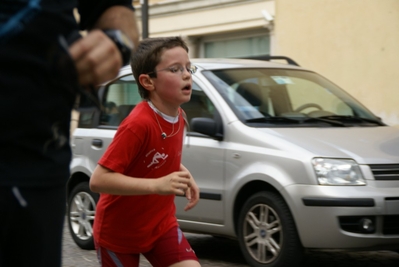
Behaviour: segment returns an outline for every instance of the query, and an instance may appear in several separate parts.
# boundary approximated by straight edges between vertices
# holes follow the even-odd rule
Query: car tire
[[[93,232],[93,226],[95,214],[96,206],[99,198],[99,194],[94,193],[90,190],[88,182],[83,182],[74,187],[70,195],[68,202],[68,209],[67,214],[70,233],[73,239],[78,246],[83,249],[90,250],[94,250],[94,242],[92,234]]]
[[[254,267],[260,267],[299,266],[303,258],[303,248],[299,239],[294,221],[288,207],[283,199],[277,193],[263,191],[252,195],[245,203],[239,215],[238,230],[238,237],[241,250],[247,262]]]

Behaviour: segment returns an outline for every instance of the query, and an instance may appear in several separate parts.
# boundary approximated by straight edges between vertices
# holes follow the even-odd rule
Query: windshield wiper
[[[325,116],[319,117],[317,118],[344,122],[352,121],[359,122],[366,122],[376,124],[381,126],[385,126],[385,124],[381,121],[374,119],[359,117],[350,116],[336,115],[328,115],[330,116]]]
[[[306,118],[301,120],[302,124],[304,122],[316,121],[328,123],[332,125],[344,127],[346,127],[347,126],[343,123],[339,121],[328,119],[330,118],[320,117],[308,117]]]
[[[328,123],[331,125],[333,125],[345,127],[345,125],[341,122],[332,120],[324,119],[309,117],[301,117],[297,118],[291,117],[277,116],[273,117],[269,116],[271,117],[261,117],[245,120],[246,123],[263,123],[261,122],[270,123],[290,123],[301,124],[305,122],[321,122]]]
[[[296,119],[291,118],[287,117],[277,117],[279,116],[273,117],[270,116],[266,117],[261,117],[249,119],[245,120],[246,123],[250,123],[265,122],[292,122],[296,123],[300,122]]]
[[[350,127],[347,123],[351,121],[360,122],[365,122],[377,124],[382,126],[386,125],[380,121],[372,119],[367,118],[355,117],[351,116],[329,115],[331,116],[313,117],[288,117],[278,116],[272,117],[272,116],[253,118],[244,121],[247,123],[263,123],[261,122],[270,123],[295,123],[299,124],[313,122],[323,122],[335,126],[346,127]]]

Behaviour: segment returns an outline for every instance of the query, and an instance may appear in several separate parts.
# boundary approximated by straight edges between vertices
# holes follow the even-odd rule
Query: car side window
[[[186,112],[187,119],[190,124],[193,118],[203,117],[201,118],[215,118],[215,112],[216,112],[214,104],[211,101],[201,88],[194,82],[192,85],[192,93],[190,101],[181,105],[182,109]]]
[[[142,99],[139,93],[137,84],[132,75],[128,75],[120,78],[114,82],[108,85],[104,93],[103,102],[103,109],[101,112],[100,121],[100,125],[115,126],[119,126],[123,119],[127,117],[131,111]]]

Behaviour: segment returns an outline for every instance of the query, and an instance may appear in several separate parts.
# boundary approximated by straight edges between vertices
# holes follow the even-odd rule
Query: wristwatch
[[[132,51],[134,47],[133,43],[132,42],[121,30],[112,29],[103,30],[103,32],[114,42],[121,54],[123,63],[122,65],[124,66],[129,64]]]

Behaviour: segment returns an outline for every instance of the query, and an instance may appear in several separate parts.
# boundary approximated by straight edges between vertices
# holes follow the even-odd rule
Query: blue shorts
[[[166,267],[179,262],[190,260],[198,261],[198,258],[179,227],[174,227],[156,241],[153,248],[149,252],[142,253],[152,265],[154,267]],[[96,246],[98,259],[102,267],[138,267],[139,265],[140,254],[127,254],[114,252],[102,247]]]

